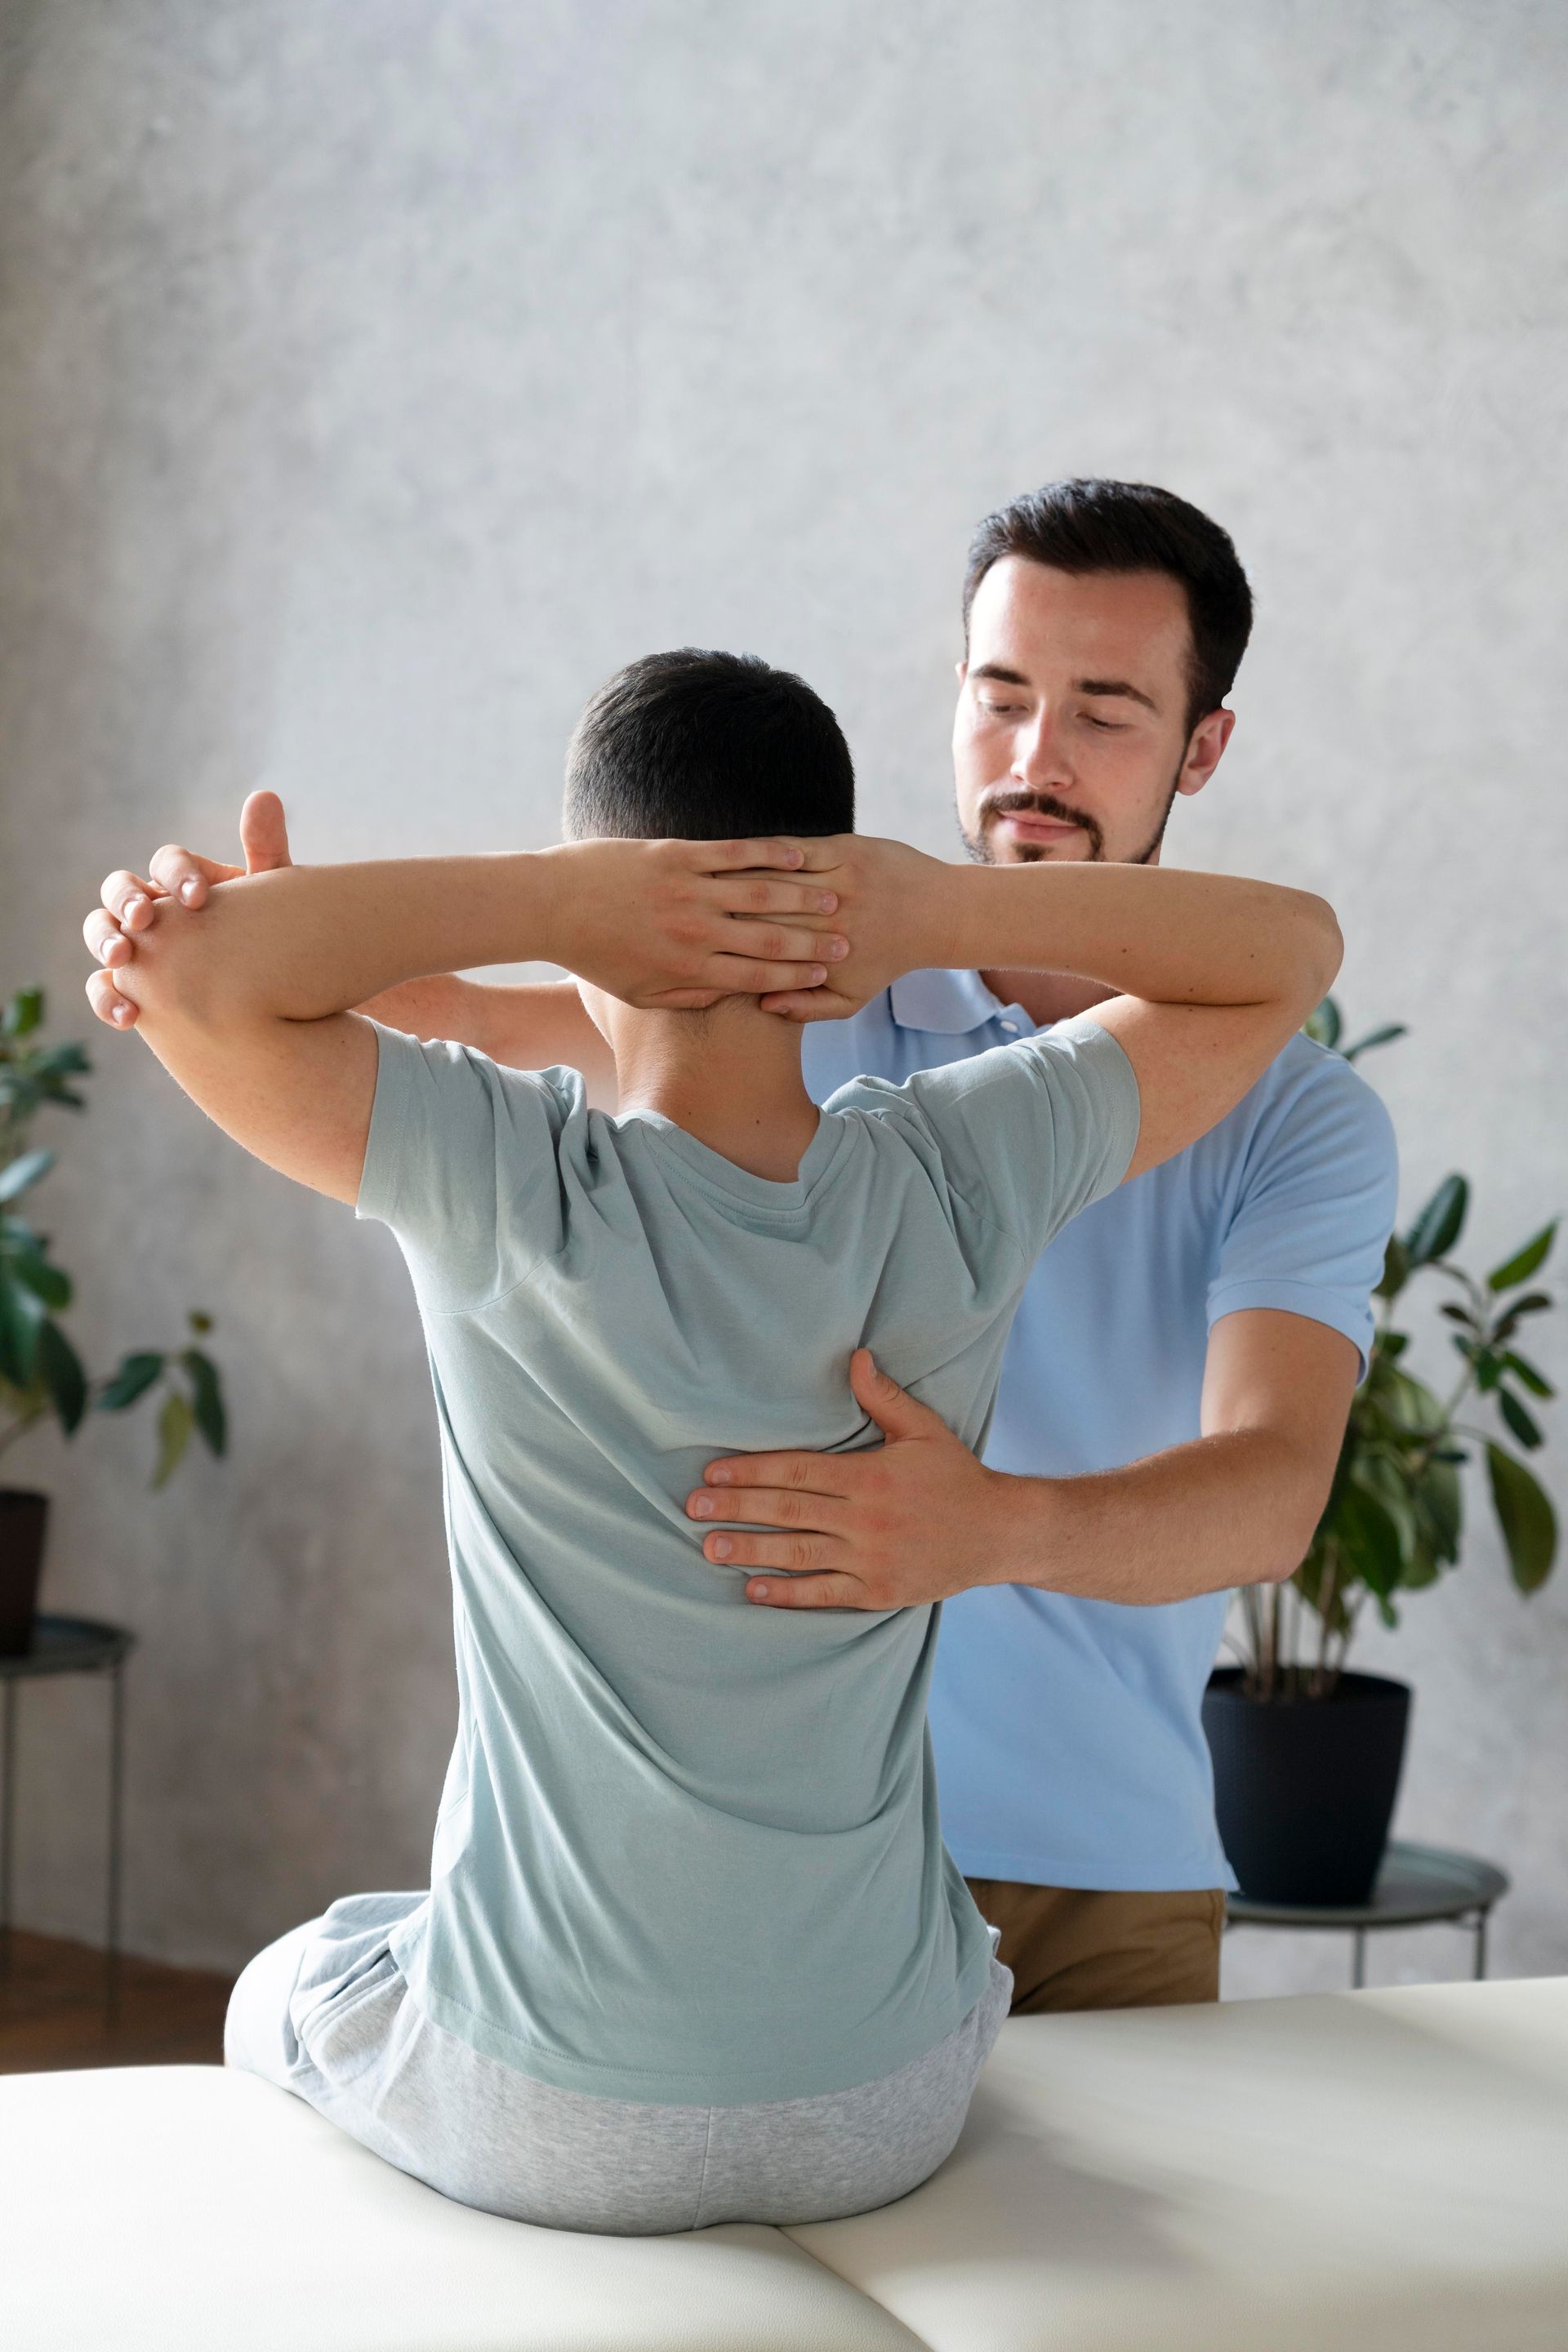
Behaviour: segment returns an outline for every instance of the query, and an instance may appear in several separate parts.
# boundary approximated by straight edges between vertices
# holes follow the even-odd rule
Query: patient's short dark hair
[[[710,839],[781,835],[818,835],[851,831],[854,824],[854,771],[848,748],[832,711],[801,678],[750,655],[684,648],[647,656],[622,669],[595,692],[577,725],[567,755],[564,814],[567,836]]]

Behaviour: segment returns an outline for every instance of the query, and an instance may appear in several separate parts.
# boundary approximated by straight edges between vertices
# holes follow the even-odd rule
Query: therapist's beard
[[[1006,860],[997,858],[993,839],[994,824],[1005,815],[1026,813],[1072,824],[1088,837],[1089,858],[1071,862],[1107,862],[1103,830],[1093,817],[1048,793],[1015,791],[989,794],[981,802],[979,834],[970,835],[960,823],[961,835],[971,861],[985,865],[1044,862],[1054,855],[1047,845],[1026,844],[1016,845]],[[1146,845],[1130,856],[1110,862],[1149,864],[1161,847],[1177,791],[1180,771],[1169,787],[1157,827]]]

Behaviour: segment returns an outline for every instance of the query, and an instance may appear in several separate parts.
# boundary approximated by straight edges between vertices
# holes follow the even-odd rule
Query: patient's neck
[[[751,1000],[730,997],[702,1014],[617,1008],[612,1041],[616,1063],[620,1112],[652,1109],[746,1171],[773,1181],[792,1181],[817,1129],[819,1116],[801,1077],[801,1029],[778,1016],[762,1013]]]

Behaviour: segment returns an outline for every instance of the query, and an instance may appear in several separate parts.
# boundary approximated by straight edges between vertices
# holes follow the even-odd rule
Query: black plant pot
[[[24,1655],[30,1647],[39,1581],[42,1570],[49,1497],[32,1491],[0,1488],[0,1656]]]
[[[1216,1811],[1221,1839],[1244,1894],[1254,1900],[1284,1905],[1348,1908],[1369,1897],[1385,1849],[1403,1762],[1412,1694],[1404,1683],[1374,1675],[1345,1672],[1330,1698],[1260,1702],[1243,1694],[1238,1668],[1215,1672],[1203,1699],[1203,1720],[1215,1766]]]

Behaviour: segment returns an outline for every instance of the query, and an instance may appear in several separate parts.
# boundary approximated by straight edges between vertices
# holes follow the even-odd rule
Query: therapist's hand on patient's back
[[[936,1412],[903,1390],[861,1348],[852,1356],[848,1377],[856,1400],[882,1433],[882,1445],[849,1452],[795,1452],[717,1458],[705,1467],[705,1485],[686,1498],[689,1518],[748,1521],[703,1537],[703,1555],[717,1567],[748,1570],[747,1600],[774,1608],[890,1610],[937,1602],[981,1581],[1008,1581],[1021,1571],[1011,1500],[1019,1483],[987,1469]]]

